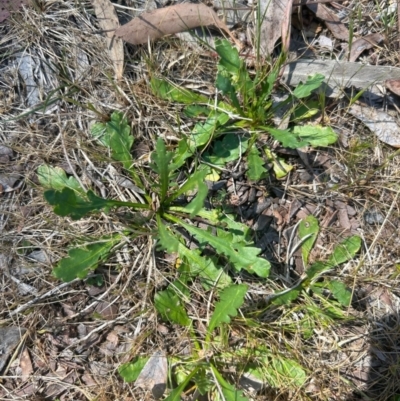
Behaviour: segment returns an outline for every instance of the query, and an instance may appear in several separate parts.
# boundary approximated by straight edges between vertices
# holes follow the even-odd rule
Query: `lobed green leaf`
[[[86,277],[89,271],[96,269],[100,262],[107,259],[113,247],[119,243],[122,239],[121,235],[117,234],[114,236],[102,239],[98,242],[75,248],[68,251],[68,257],[62,259],[53,270],[53,275],[59,279],[63,280],[64,282],[68,282],[78,278],[82,279]]]
[[[213,314],[211,317],[209,324],[207,328],[207,337],[209,337],[214,329],[218,327],[223,323],[230,323],[232,317],[237,316],[237,311],[242,305],[244,301],[244,297],[247,291],[247,286],[243,284],[238,285],[232,285],[224,289],[220,294],[220,299],[217,303]]]

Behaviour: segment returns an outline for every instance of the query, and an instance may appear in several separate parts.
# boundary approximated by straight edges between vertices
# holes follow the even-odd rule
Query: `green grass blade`
[[[181,395],[192,379],[196,374],[200,367],[196,367],[185,379],[176,389],[174,389],[164,401],[181,401]]]
[[[218,383],[221,389],[223,395],[225,399],[225,401],[249,401],[249,399],[243,395],[243,392],[236,389],[234,386],[227,382],[214,366],[211,364],[211,368]]]

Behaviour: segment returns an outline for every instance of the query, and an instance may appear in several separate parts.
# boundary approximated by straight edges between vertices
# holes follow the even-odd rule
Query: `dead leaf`
[[[400,96],[400,79],[391,79],[393,80],[389,80],[385,81],[385,85],[387,89],[388,89],[395,94],[399,96]]]
[[[352,43],[351,51],[350,54],[349,61],[352,62],[356,61],[360,54],[366,50],[370,49],[377,45],[384,40],[384,38],[381,34],[377,33],[373,33],[375,34],[370,34],[356,40]]]
[[[31,359],[28,351],[25,347],[22,353],[21,352],[20,361],[20,365],[22,376],[23,379],[27,379],[33,372],[33,369]]]
[[[124,56],[123,41],[115,36],[115,31],[119,26],[119,21],[113,4],[108,0],[91,0],[100,28],[105,31],[107,38],[107,45],[111,61],[113,62],[115,73],[116,80],[121,80],[123,74]]]
[[[162,8],[143,13],[128,23],[120,27],[115,31],[115,35],[127,42],[135,45],[144,44],[151,40],[155,40],[164,36],[181,32],[201,26],[208,26],[213,25],[227,33],[237,46],[241,47],[241,44],[233,36],[226,25],[220,20],[215,12],[204,4],[184,3]]]
[[[395,119],[384,111],[375,109],[367,106],[362,106],[355,104],[349,108],[348,112],[361,121],[383,142],[396,148],[400,148],[400,128]]]
[[[344,24],[340,20],[335,13],[323,4],[319,3],[311,3],[306,5],[319,19],[323,20],[328,28],[337,39],[344,40],[348,41],[350,36],[348,30]]]
[[[265,56],[271,55],[277,41],[282,35],[284,25],[288,25],[288,19],[290,28],[290,20],[287,16],[291,11],[293,0],[260,0],[260,10],[262,22],[260,29],[260,44],[259,46],[261,54]],[[287,46],[287,41],[289,37],[289,34],[284,36],[287,38],[283,40]]]
[[[0,0],[0,22],[1,22],[7,19],[11,14],[11,12],[18,10],[22,5],[27,5],[31,2],[28,0]]]
[[[166,388],[167,375],[168,365],[166,357],[162,351],[157,351],[151,356],[143,368],[136,381],[135,385],[144,389],[150,390],[155,398],[161,398]]]

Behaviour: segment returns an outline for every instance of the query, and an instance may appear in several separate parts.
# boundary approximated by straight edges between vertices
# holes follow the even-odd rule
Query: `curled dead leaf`
[[[384,38],[381,34],[377,33],[367,35],[354,41],[352,44],[349,60],[351,62],[352,62],[356,61],[359,56],[366,50],[370,49],[377,45],[384,40]]]
[[[311,2],[307,2],[306,5],[319,19],[323,20],[328,28],[337,39],[344,40],[348,41],[350,36],[348,30],[344,24],[340,20],[335,13],[323,4],[319,3]]]
[[[220,29],[229,35],[238,47],[242,45],[233,36],[226,25],[220,20],[214,10],[203,4],[183,3],[172,6],[162,8],[143,13],[128,23],[120,27],[115,31],[115,35],[127,42],[135,45],[144,44],[151,40],[155,40],[164,36],[181,32],[201,26],[208,26],[213,25]]]
[[[388,89],[395,94],[399,96],[400,96],[400,79],[391,79],[393,80],[389,80],[385,81],[385,85],[387,89]]]
[[[393,117],[382,110],[377,110],[371,107],[358,105],[356,104],[349,108],[349,113],[361,121],[383,142],[396,148],[400,148],[400,128]]]

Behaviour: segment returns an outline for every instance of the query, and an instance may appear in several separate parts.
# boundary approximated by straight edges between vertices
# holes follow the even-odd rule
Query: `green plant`
[[[186,177],[184,182],[177,183],[178,168],[182,165],[177,152],[168,151],[163,140],[159,138],[151,157],[150,166],[154,175],[146,182],[154,182],[148,187],[137,174],[130,151],[133,141],[127,121],[121,113],[114,112],[109,122],[95,124],[92,129],[93,136],[110,149],[112,158],[122,164],[139,188],[145,189],[145,203],[127,202],[99,198],[92,190],[85,192],[74,177],[67,177],[63,170],[45,165],[40,166],[38,170],[39,181],[47,189],[43,195],[58,216],[68,216],[77,221],[92,212],[109,211],[114,208],[125,207],[130,213],[144,211],[141,221],[138,225],[133,217],[125,231],[86,242],[69,250],[69,256],[61,260],[53,270],[54,276],[65,281],[70,281],[77,277],[84,278],[102,262],[108,259],[112,253],[126,241],[139,235],[152,235],[158,238],[158,247],[171,253],[176,251],[182,261],[180,270],[192,277],[201,276],[203,286],[208,288],[215,286],[222,288],[231,283],[230,275],[219,266],[228,266],[238,273],[242,268],[263,278],[268,276],[270,265],[267,260],[259,256],[260,250],[252,245],[249,229],[232,218],[216,211],[206,211],[203,206],[207,193],[207,187],[204,181],[207,171],[199,170]],[[198,250],[189,250],[176,227],[180,227],[188,231],[198,242]],[[186,222],[185,218],[196,216],[215,229],[215,233],[211,233],[209,229],[200,229]],[[176,199],[196,193],[186,206],[177,206]],[[216,253],[210,256],[203,253],[205,247],[211,245]],[[150,228],[143,228],[143,220],[148,222]]]
[[[361,246],[361,238],[357,236],[351,236],[336,246],[327,261],[317,261],[308,267],[303,278],[293,287],[273,295],[268,300],[277,305],[287,304],[297,299],[302,292],[307,291],[312,291],[322,302],[327,292],[343,306],[347,307],[350,305],[352,294],[350,290],[346,288],[345,284],[340,281],[327,279],[319,280],[324,272],[329,271],[353,258],[357,253]],[[308,259],[313,246],[319,232],[318,220],[314,216],[310,215],[299,224],[299,233],[302,243],[301,249],[304,265],[308,266]],[[333,302],[329,302],[329,306],[334,306]]]
[[[318,113],[318,103],[310,97],[314,91],[320,87],[325,77],[320,74],[311,75],[305,83],[300,83],[290,95],[280,102],[273,102],[272,95],[284,60],[283,56],[271,70],[259,69],[252,79],[243,60],[239,56],[238,51],[226,40],[216,40],[216,51],[220,57],[215,85],[225,100],[214,101],[187,89],[176,86],[165,79],[151,77],[151,84],[154,94],[165,100],[186,104],[184,112],[190,118],[206,117],[205,121],[197,123],[190,134],[188,139],[184,138],[179,142],[177,160],[183,161],[200,149],[202,156],[202,161],[209,166],[222,166],[229,161],[236,160],[242,155],[246,155],[246,160],[249,168],[248,175],[251,180],[259,180],[265,175],[264,160],[255,144],[258,135],[263,132],[267,132],[286,147],[297,148],[309,145],[314,146],[327,146],[337,141],[337,136],[331,128],[318,125],[295,125],[285,130],[274,128],[271,122],[278,110],[286,109],[293,122],[299,122]],[[213,146],[205,149],[213,140]],[[264,151],[272,152],[267,147]],[[223,135],[222,140],[218,138]]]
[[[220,292],[219,299],[209,320],[205,335],[201,336],[194,331],[192,322],[188,317],[185,305],[178,300],[186,298],[186,304],[190,306],[190,295],[181,281],[169,285],[166,290],[156,295],[155,302],[156,309],[164,319],[188,328],[193,343],[192,352],[188,357],[169,357],[170,375],[176,387],[165,400],[171,401],[179,398],[183,391],[191,384],[191,390],[202,395],[209,394],[217,395],[212,399],[219,399],[218,395],[228,400],[249,400],[236,387],[224,378],[225,374],[233,364],[247,377],[252,377],[263,383],[267,383],[273,387],[279,387],[282,381],[286,381],[286,386],[295,388],[303,385],[306,380],[306,372],[297,362],[289,358],[275,354],[266,346],[260,343],[255,347],[246,346],[233,347],[229,345],[227,332],[232,318],[237,316],[238,310],[243,304],[247,289],[247,285],[231,285]],[[126,382],[136,381],[148,358],[135,358],[132,362],[122,365],[118,370]]]

